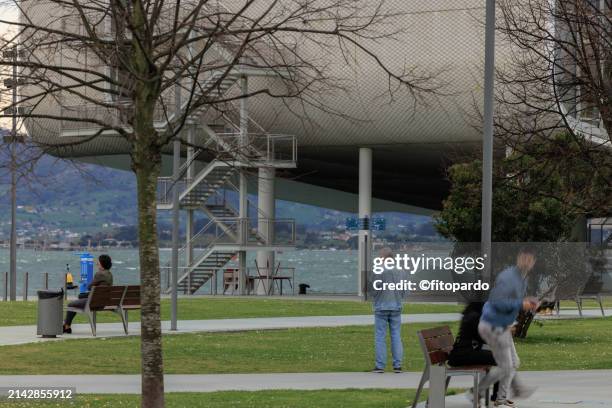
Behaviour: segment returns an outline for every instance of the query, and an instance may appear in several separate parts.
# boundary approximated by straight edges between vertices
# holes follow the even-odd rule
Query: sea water
[[[276,253],[276,263],[280,262],[280,268],[295,268],[295,284],[305,283],[310,285],[309,292],[315,293],[344,294],[355,294],[357,290],[357,251],[351,250],[293,250]],[[22,296],[25,272],[29,272],[28,281],[28,296],[34,296],[37,290],[44,287],[44,274],[48,273],[49,288],[63,288],[64,277],[68,267],[77,284],[80,271],[79,252],[61,251],[40,251],[19,249],[17,259],[17,295]],[[96,257],[103,253],[109,254],[113,261],[113,273],[115,284],[139,284],[139,261],[137,249],[110,249],[102,252],[95,251],[91,252]],[[0,248],[0,299],[4,294],[4,273],[9,271],[9,250]],[[255,252],[251,252],[246,261],[251,275],[257,275],[255,264]],[[172,251],[163,249],[160,252],[160,264],[165,265],[170,259]],[[290,270],[281,269],[278,275],[291,275]],[[204,287],[197,293],[209,293],[208,287]],[[283,290],[289,292],[290,288],[285,282]],[[234,267],[236,262],[231,262],[227,267]],[[163,274],[162,281],[167,278]],[[217,281],[220,287],[221,279]]]

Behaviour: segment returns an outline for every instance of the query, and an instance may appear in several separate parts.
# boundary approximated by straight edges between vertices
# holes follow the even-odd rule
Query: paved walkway
[[[351,316],[316,316],[294,317],[264,318],[193,320],[179,320],[178,325],[179,330],[175,332],[170,331],[170,321],[162,321],[162,329],[166,334],[205,332],[223,332],[257,330],[267,330],[297,328],[328,327],[357,326],[367,326],[373,324],[373,315],[353,315]],[[44,339],[36,335],[36,326],[12,326],[0,327],[0,346],[23,344],[45,341],[56,341],[70,339],[92,339],[90,328],[88,324],[76,324],[72,326],[73,334],[59,337],[55,339]],[[429,313],[427,314],[406,314],[402,316],[404,323],[435,323],[456,321],[460,319],[460,313]],[[118,323],[98,323],[97,328],[97,337],[117,337],[124,336],[122,325]],[[561,316],[552,316],[538,317],[538,319],[573,319],[578,317],[578,310],[562,310]],[[588,318],[600,317],[601,313],[598,309],[584,310],[584,316]],[[130,326],[130,335],[140,335],[140,322],[132,322]],[[612,316],[612,309],[607,309],[605,315]]]
[[[413,372],[399,374],[388,373],[384,374],[359,373],[292,373],[270,374],[172,375],[165,376],[165,388],[167,392],[208,392],[230,390],[240,390],[249,391],[283,389],[308,390],[319,389],[416,388],[421,374]],[[520,408],[559,407],[567,406],[578,407],[612,407],[612,394],[609,390],[612,370],[586,370],[584,371],[548,371],[544,372],[528,371],[519,373],[523,380],[538,387],[536,393],[529,399],[520,403]],[[140,392],[140,375],[67,375],[17,376],[0,376],[0,387],[12,386],[17,387],[76,387],[77,393],[102,393],[135,394]],[[447,397],[446,408],[469,408],[470,404],[462,395]],[[451,387],[466,388],[472,383],[468,377],[451,380]]]
[[[170,321],[162,321],[162,330],[167,334],[202,332],[223,332],[257,330],[268,330],[294,328],[355,326],[364,326],[373,325],[373,315],[353,315],[351,316],[317,316],[265,318],[227,319],[195,320],[179,320],[178,325],[178,331],[174,332],[170,331]],[[76,324],[72,326],[73,334],[61,336],[55,339],[44,339],[36,335],[36,326],[14,326],[0,327],[0,345],[11,345],[45,341],[59,341],[57,340],[92,338],[91,330],[88,324]],[[403,314],[403,322],[408,323],[432,323],[454,321],[459,320],[461,314],[453,313],[435,313],[430,314]],[[121,323],[98,323],[97,328],[97,337],[110,337],[125,336]],[[140,322],[134,322],[129,325],[129,333],[137,336],[140,332]]]

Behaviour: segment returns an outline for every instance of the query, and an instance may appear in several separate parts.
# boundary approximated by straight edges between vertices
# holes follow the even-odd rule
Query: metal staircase
[[[220,228],[217,220],[210,220],[197,234],[193,236],[190,242],[179,249],[179,268],[178,291],[187,294],[193,294],[214,276],[216,272],[226,266],[229,261],[237,254],[237,250],[229,246],[224,249],[224,244],[230,244],[235,238],[230,236],[225,228]],[[188,263],[185,258],[188,245],[192,248],[193,259]],[[170,287],[169,283],[165,293],[170,293]],[[170,271],[170,266],[168,263],[164,269]],[[237,231],[235,228],[232,235],[236,235]]]
[[[170,177],[160,177],[158,185],[158,210],[169,210],[173,208],[172,201],[174,189],[179,188],[179,205],[181,209],[202,211],[210,221],[179,251],[179,268],[178,291],[187,294],[195,293],[230,262],[240,250],[265,246],[269,248],[293,246],[295,241],[295,226],[293,220],[266,220],[256,213],[256,219],[239,218],[238,211],[231,206],[226,197],[226,191],[238,190],[232,181],[242,167],[255,168],[261,166],[296,167],[295,137],[268,134],[249,117],[249,123],[261,133],[245,135],[240,133],[239,118],[232,117],[232,111],[222,113],[212,124],[205,109],[198,109],[188,117],[205,138],[205,146],[208,151],[214,152],[215,158],[211,160],[192,178],[183,177],[177,181]],[[239,79],[239,75],[218,72],[209,76],[198,88],[212,98],[222,98]],[[291,237],[268,243],[258,232],[257,224],[262,222],[272,222],[274,228],[280,223],[290,224]],[[289,148],[277,149],[277,145],[287,144],[290,140]],[[186,260],[187,249],[191,248],[192,259]],[[189,163],[184,163],[179,173],[184,173]],[[170,271],[170,264],[161,268]],[[174,119],[169,117],[167,126]],[[166,293],[170,293],[171,289],[169,284]],[[194,97],[199,97],[199,91]]]
[[[233,251],[228,252],[216,251],[213,256],[209,256],[201,266],[193,269],[180,278],[178,284],[178,291],[187,294],[193,294],[198,290],[212,278],[217,270],[219,270],[225,266],[229,261],[237,255],[237,252]],[[166,293],[171,292],[168,289]]]
[[[205,170],[205,174],[201,175],[193,180],[185,190],[181,193],[180,198],[181,207],[187,209],[198,209],[206,205],[206,202],[220,189],[237,173],[237,169],[215,159],[209,164]]]
[[[184,112],[190,111],[184,124],[192,129],[198,152],[179,169],[180,178],[162,177],[158,180],[158,210],[172,210],[174,191],[179,191],[179,209],[202,211],[210,221],[180,250],[179,288],[185,293],[194,293],[231,260],[237,252],[256,248],[269,250],[291,247],[295,242],[295,225],[293,220],[265,219],[264,215],[254,212],[252,217],[241,218],[225,197],[226,191],[237,190],[233,182],[240,169],[261,167],[296,168],[296,141],[294,136],[270,134],[250,117],[241,118],[229,95],[242,76],[280,76],[284,70],[267,68],[276,65],[258,49],[244,50],[242,42],[237,38],[227,37],[217,39],[211,46],[211,60],[220,61],[218,70],[211,69],[199,76],[194,92],[187,98],[181,87],[165,92],[154,112],[154,127],[162,135],[182,122]],[[128,132],[134,131],[129,123],[132,108],[130,100],[111,105],[81,104],[70,106],[59,105],[61,109],[90,121],[60,121],[60,134],[64,137],[86,137],[100,132],[101,123],[109,123]],[[186,177],[187,169],[194,165],[195,159],[208,162],[194,177]],[[230,15],[223,5],[216,1],[216,15]],[[262,223],[269,223],[261,229],[273,231],[266,239],[257,232]],[[238,123],[248,120],[248,128],[258,132],[245,134]],[[105,126],[103,135],[117,135],[115,129]],[[193,102],[203,102],[199,108],[192,110]],[[240,63],[236,65],[235,56],[241,54]],[[186,260],[188,252],[194,255]],[[217,108],[214,113],[210,106]],[[168,264],[161,269],[169,269]]]
[[[240,218],[238,212],[229,202],[227,198],[227,192],[236,188],[230,180],[237,171],[235,167],[229,166],[225,163],[213,160],[201,172],[188,182],[175,184],[184,188],[179,195],[179,202],[180,208],[202,211],[210,221],[204,227],[193,236],[189,243],[179,249],[179,275],[178,288],[180,292],[187,294],[193,294],[211,279],[215,273],[225,267],[230,260],[235,257],[240,247],[260,247],[267,244],[265,238],[259,234],[256,227],[258,219]],[[171,209],[168,197],[160,197],[158,207],[163,210]],[[189,263],[185,260],[188,245],[192,250],[193,258]],[[287,247],[293,245],[295,236],[283,242],[281,246]],[[290,223],[294,229],[293,220],[273,220],[277,223]],[[162,268],[168,272],[171,266],[167,264]],[[172,188],[166,190],[166,194],[172,195]],[[169,287],[165,293],[171,292]],[[167,177],[163,182],[168,183]],[[243,230],[245,235],[240,235]]]
[[[235,71],[215,71],[196,88],[193,96],[195,100],[199,99],[202,95],[206,95],[209,99],[213,100],[221,98],[237,83],[240,77],[239,73]],[[203,105],[191,112],[190,119],[197,121],[202,114],[208,109],[208,105]],[[174,115],[168,120],[172,121]]]

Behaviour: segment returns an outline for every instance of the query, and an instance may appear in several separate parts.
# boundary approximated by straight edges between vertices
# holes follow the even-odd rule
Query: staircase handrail
[[[219,165],[219,161],[216,159],[212,160],[189,181],[189,185],[180,193],[179,201],[182,199],[201,183],[212,170]]]
[[[209,222],[202,227],[197,233],[193,235],[189,242],[185,244],[180,248],[178,249],[179,257],[179,263],[181,258],[180,255],[184,253],[189,245],[197,238],[207,230],[210,225],[214,223],[214,221],[213,220],[209,220]],[[171,266],[171,261],[167,261],[165,265],[167,267]],[[189,266],[184,266],[182,267],[179,265],[180,268],[189,268]]]
[[[195,234],[193,236],[189,241],[179,249],[179,255],[180,255],[184,253],[189,245],[190,245],[203,235],[205,232],[209,231],[211,226],[218,226],[216,222],[231,221],[237,221],[237,225],[244,221],[239,217],[220,217],[215,219],[209,219],[209,222]],[[206,251],[218,243],[221,238],[227,234],[224,233],[216,236],[214,240],[207,245],[204,249]],[[165,264],[170,265],[170,261]],[[191,265],[187,267],[191,269]],[[179,256],[179,260],[182,258]],[[193,262],[196,263],[196,261]]]

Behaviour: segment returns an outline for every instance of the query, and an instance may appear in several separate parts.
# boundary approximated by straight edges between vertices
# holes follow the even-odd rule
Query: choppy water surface
[[[280,261],[282,267],[295,267],[295,283],[308,283],[311,287],[309,291],[323,293],[355,293],[357,289],[357,251],[303,250],[295,250],[277,254],[277,262]],[[18,295],[22,295],[23,276],[29,271],[28,291],[31,296],[44,286],[44,272],[49,273],[49,287],[54,288],[62,287],[67,265],[77,281],[80,268],[78,252],[19,250],[17,266],[18,282]],[[111,250],[106,251],[113,259],[113,274],[117,284],[135,284],[139,282],[139,263],[137,250]],[[4,272],[9,270],[9,252],[5,249],[0,249],[0,296],[4,295]],[[170,259],[170,251],[162,249],[160,257],[163,264]],[[254,268],[255,253],[251,253],[248,262],[249,268]],[[101,254],[94,251],[94,256]]]

